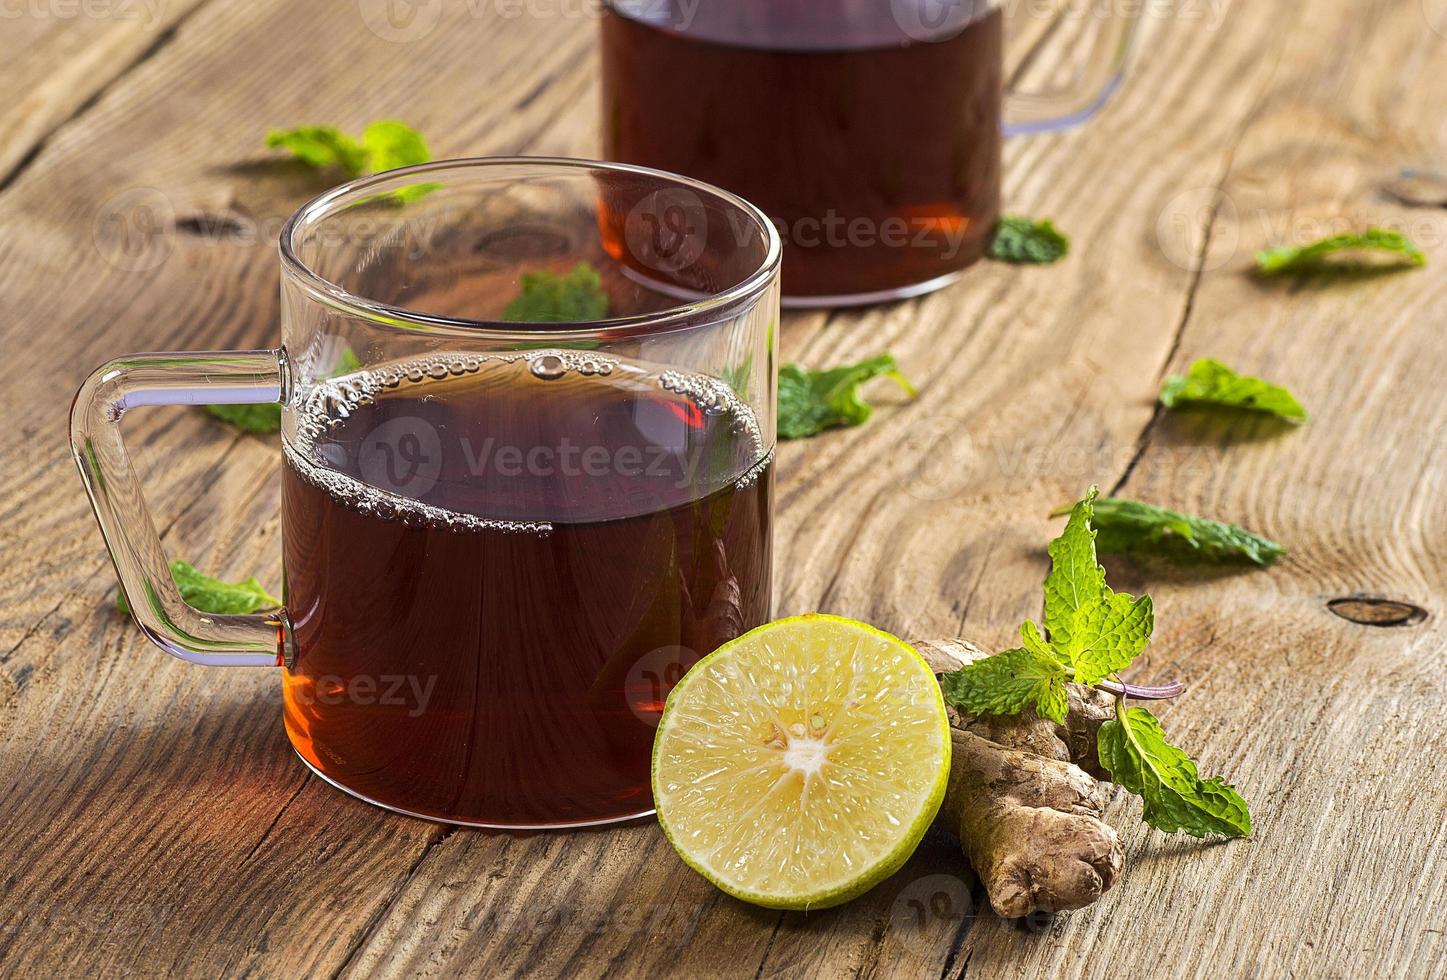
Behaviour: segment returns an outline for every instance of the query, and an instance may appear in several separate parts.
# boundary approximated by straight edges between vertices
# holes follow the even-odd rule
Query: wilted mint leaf
[[[830,428],[860,425],[869,418],[872,408],[860,398],[859,387],[876,376],[888,377],[912,397],[915,393],[913,386],[900,373],[893,357],[887,354],[869,360],[820,371],[809,370],[793,364],[786,365],[779,371],[777,428],[780,439],[794,439],[812,436]]]
[[[247,614],[263,609],[279,607],[282,601],[268,594],[254,577],[232,584],[204,575],[188,563],[178,560],[171,563],[171,572],[182,598],[191,606],[201,611],[217,614]],[[123,592],[117,595],[117,608],[124,613],[131,612]]]
[[[520,279],[520,294],[503,309],[502,320],[514,322],[582,322],[603,319],[608,315],[610,300],[608,294],[603,290],[600,274],[585,261],[563,275],[546,270],[521,274]]]
[[[1271,413],[1292,422],[1303,422],[1307,417],[1304,408],[1286,388],[1250,376],[1240,375],[1224,364],[1214,359],[1204,358],[1194,362],[1185,376],[1173,375],[1167,378],[1160,393],[1160,403],[1169,409],[1184,404],[1208,404]]]
[[[1066,684],[1067,676],[1064,666],[1048,652],[1018,647],[972,663],[955,672],[941,675],[939,679],[945,701],[971,714],[1014,715],[1032,706],[1043,717],[1064,723],[1067,709]]]
[[[1381,263],[1368,261],[1362,253],[1369,252],[1388,253],[1397,257],[1399,265],[1420,267],[1426,264],[1426,256],[1412,242],[1399,232],[1375,227],[1360,233],[1350,233],[1332,236],[1304,246],[1281,246],[1256,253],[1257,270],[1262,276],[1290,273],[1307,273],[1346,268],[1357,269],[1379,267]]]
[[[1168,743],[1157,719],[1144,708],[1117,709],[1117,719],[1103,724],[1098,733],[1099,760],[1114,781],[1143,799],[1145,822],[1165,832],[1181,831],[1199,837],[1217,834],[1229,837],[1249,835],[1251,824],[1247,802],[1222,778],[1200,779],[1195,763],[1184,752]]]
[[[1284,546],[1233,524],[1180,513],[1137,501],[1114,498],[1101,498],[1094,503],[1093,526],[1097,529],[1096,548],[1103,552],[1132,552],[1157,554],[1179,563],[1249,561],[1259,565],[1269,565],[1287,550]],[[1068,512],[1068,508],[1061,508],[1054,516]]]
[[[1047,264],[1055,262],[1067,254],[1069,246],[1068,239],[1049,220],[1035,221],[1025,217],[1008,215],[1002,217],[987,252],[989,258],[1014,264]]]

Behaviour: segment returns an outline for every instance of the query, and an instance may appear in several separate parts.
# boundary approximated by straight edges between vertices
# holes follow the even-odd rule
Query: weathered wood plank
[[[478,142],[478,134],[515,115],[512,103],[457,99],[458,91],[494,91],[521,72],[517,61],[474,57],[493,26],[462,9],[429,49],[450,71],[417,83],[416,48],[377,37],[348,2],[297,6],[277,3],[209,8],[53,138],[1,195],[0,290],[6,310],[7,407],[19,424],[5,427],[2,450],[12,475],[0,497],[6,537],[5,610],[0,616],[0,809],[7,825],[36,830],[6,837],[0,885],[0,974],[33,975],[84,968],[102,974],[328,973],[337,970],[444,828],[385,814],[339,795],[301,770],[281,734],[277,678],[264,673],[200,670],[158,655],[113,608],[114,581],[66,449],[66,409],[81,374],[107,355],[138,349],[253,346],[274,342],[277,311],[274,234],[289,211],[326,184],[288,167],[250,166],[268,126],[323,120],[358,127],[371,117],[401,115],[420,125],[442,155],[525,150],[533,132],[512,131],[505,142]],[[279,580],[275,444],[237,435],[195,413],[152,411],[128,416],[127,427],[170,549],[219,574],[258,574],[273,587]],[[140,236],[147,207],[178,215],[224,210],[242,218],[243,235],[216,240],[170,231]],[[542,45],[548,23],[524,19],[514,51],[545,75],[576,56],[588,41]],[[569,92],[553,88],[535,96],[541,131]]]
[[[1447,688],[1439,670],[1446,642],[1447,553],[1431,539],[1447,522],[1447,461],[1439,435],[1447,426],[1447,405],[1427,396],[1441,367],[1447,280],[1439,269],[1340,281],[1262,284],[1247,274],[1255,249],[1381,224],[1401,228],[1442,262],[1447,211],[1406,209],[1384,198],[1378,189],[1400,169],[1442,159],[1441,102],[1426,80],[1447,76],[1447,45],[1410,5],[1378,4],[1366,10],[1313,10],[1286,37],[1278,68],[1231,161],[1205,252],[1208,262],[1171,370],[1205,355],[1289,384],[1313,413],[1300,431],[1259,420],[1186,413],[1160,416],[1122,493],[1243,522],[1293,546],[1293,554],[1271,573],[1206,578],[1127,567],[1128,583],[1157,597],[1161,654],[1150,673],[1184,675],[1193,687],[1166,722],[1213,767],[1225,768],[1257,803],[1258,831],[1250,846],[1200,848],[1137,831],[1127,839],[1136,870],[1098,917],[1070,917],[1059,943],[1094,954],[1070,968],[1072,974],[1107,977],[1134,961],[1122,946],[1178,950],[1171,970],[1188,973],[1439,976],[1447,959],[1447,836],[1441,820],[1447,809]],[[1430,611],[1424,623],[1396,628],[1360,626],[1327,612],[1325,600],[1360,591],[1408,600]],[[981,936],[983,962],[1004,968],[1011,952]],[[1153,908],[1154,916],[1122,915],[1128,909]]]
[[[1444,49],[1412,3],[1234,6],[1215,28],[1182,15],[1152,23],[1135,82],[1089,131],[1011,145],[1007,197],[1013,209],[1054,216],[1076,239],[1073,258],[1052,270],[976,269],[962,285],[916,304],[791,318],[782,332],[786,357],[820,365],[892,349],[922,390],[915,404],[888,403],[866,427],[783,448],[778,562],[782,613],[824,607],[912,635],[963,633],[1000,643],[1037,607],[1049,508],[1093,481],[1126,478],[1123,492],[1246,522],[1293,544],[1294,556],[1272,573],[1211,577],[1113,562],[1113,582],[1158,597],[1160,637],[1145,674],[1185,676],[1194,688],[1166,724],[1253,797],[1260,830],[1254,842],[1207,848],[1132,830],[1127,878],[1097,909],[1059,918],[1041,933],[971,914],[954,843],[933,836],[904,872],[859,902],[821,914],[780,916],[730,901],[681,866],[652,825],[573,835],[484,835],[395,818],[345,798],[303,774],[280,733],[274,675],[199,669],[162,658],[108,609],[112,577],[64,449],[64,412],[72,385],[94,361],[125,349],[269,344],[276,315],[273,231],[316,185],[290,167],[243,167],[269,125],[401,116],[425,131],[438,154],[594,152],[592,24],[576,18],[500,17],[490,5],[438,5],[440,22],[411,42],[378,37],[353,3],[210,5],[45,146],[0,198],[0,283],[10,416],[0,444],[13,476],[0,491],[8,605],[0,617],[0,815],[13,831],[0,844],[0,973],[536,973],[640,972],[719,976],[905,972],[954,975],[1203,973],[1420,974],[1443,962],[1442,685],[1431,669],[1441,655],[1443,473],[1440,432],[1440,272],[1292,293],[1250,285],[1238,267],[1279,220],[1388,213],[1370,195],[1381,172],[1445,155],[1431,110]],[[186,413],[135,416],[169,546],[213,570],[277,581],[275,447]],[[1150,424],[1158,375],[1201,353],[1292,382],[1318,416],[1305,430],[1270,440],[1254,425],[1219,430],[1176,417]],[[226,209],[258,234],[225,241],[169,234],[137,261],[108,219],[156,202],[178,214]],[[1361,588],[1427,606],[1426,623],[1396,630],[1351,625],[1324,611],[1323,599]],[[1195,293],[1201,251],[1175,220],[1213,202],[1221,180],[1241,216],[1234,264],[1215,265],[1230,225],[1218,219]],[[1426,215],[1424,243],[1440,258],[1441,216]],[[1130,828],[1137,804],[1120,799],[1112,817]],[[1031,70],[1048,74],[1063,64],[1045,52]]]
[[[0,109],[0,187],[4,184],[50,134],[150,52],[167,42],[174,31],[204,0],[116,0],[109,2],[28,1],[6,5],[0,13],[0,82],[7,97]]]

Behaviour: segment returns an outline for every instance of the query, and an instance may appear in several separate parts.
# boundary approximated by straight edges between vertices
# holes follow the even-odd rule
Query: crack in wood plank
[[[130,62],[78,104],[73,110],[35,137],[32,143],[16,156],[15,162],[0,173],[0,195],[12,186],[37,159],[56,134],[68,126],[80,120],[101,101],[104,96],[173,41],[182,27],[203,8],[217,0],[200,0],[197,4],[179,16],[175,22],[158,32],[157,37]]]
[[[1280,61],[1280,47],[1270,73],[1264,78],[1252,109],[1246,113],[1227,149],[1221,170],[1213,186],[1214,195],[1184,300],[1183,307],[1168,349],[1156,376],[1156,386],[1158,390],[1177,355],[1195,306],[1195,302],[1204,277],[1221,205],[1237,152],[1259,111],[1275,77]],[[1166,410],[1158,398],[1154,403],[1152,413],[1137,436],[1134,452],[1106,495],[1115,496],[1126,483],[1149,448],[1151,437]]]
[[[363,928],[359,930],[351,946],[346,952],[340,964],[330,975],[330,980],[336,980],[348,972],[356,958],[367,945],[372,936],[381,926],[396,903],[419,873],[423,865],[440,846],[462,828],[458,825],[446,824],[436,824],[436,835],[414,861],[388,896],[378,907]]]
[[[297,788],[279,809],[268,826],[252,847],[240,861],[240,866],[244,867],[265,843],[288,809],[306,787],[310,774],[303,770],[299,775]]]

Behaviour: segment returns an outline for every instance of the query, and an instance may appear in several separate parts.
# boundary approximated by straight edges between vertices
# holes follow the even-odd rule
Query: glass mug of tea
[[[1005,91],[1003,56],[1004,19],[1001,0],[607,0],[602,25],[602,139],[604,157],[690,175],[743,195],[772,217],[784,236],[783,305],[801,307],[861,304],[919,295],[949,284],[987,249],[1000,214],[1001,136],[1063,129],[1085,120],[1109,97],[1122,76],[1140,5],[1088,4],[1082,63],[1075,79],[1059,89],[1033,93]]]
[[[71,416],[74,453],[137,625],[161,648],[194,663],[281,666],[286,731],[298,755],[322,778],[356,796],[399,812],[450,822],[505,828],[585,826],[649,814],[651,740],[668,690],[700,656],[769,618],[779,237],[764,215],[739,197],[689,179],[637,167],[572,160],[515,158],[440,162],[374,176],[337,188],[302,207],[281,231],[281,346],[277,350],[131,354],[102,365],[81,387]],[[137,405],[279,403],[282,441],[284,608],[270,614],[214,615],[187,605],[174,582],[120,434],[120,416]]]

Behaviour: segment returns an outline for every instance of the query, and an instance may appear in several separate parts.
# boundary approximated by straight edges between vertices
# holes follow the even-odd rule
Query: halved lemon
[[[695,665],[669,695],[654,743],[652,786],[658,816],[667,837],[686,863],[723,890],[750,903],[781,909],[824,908],[853,899],[898,869],[918,845],[942,802],[949,774],[950,740],[948,718],[934,673],[908,644],[865,624],[840,617],[814,614],[775,621],[731,641]]]

